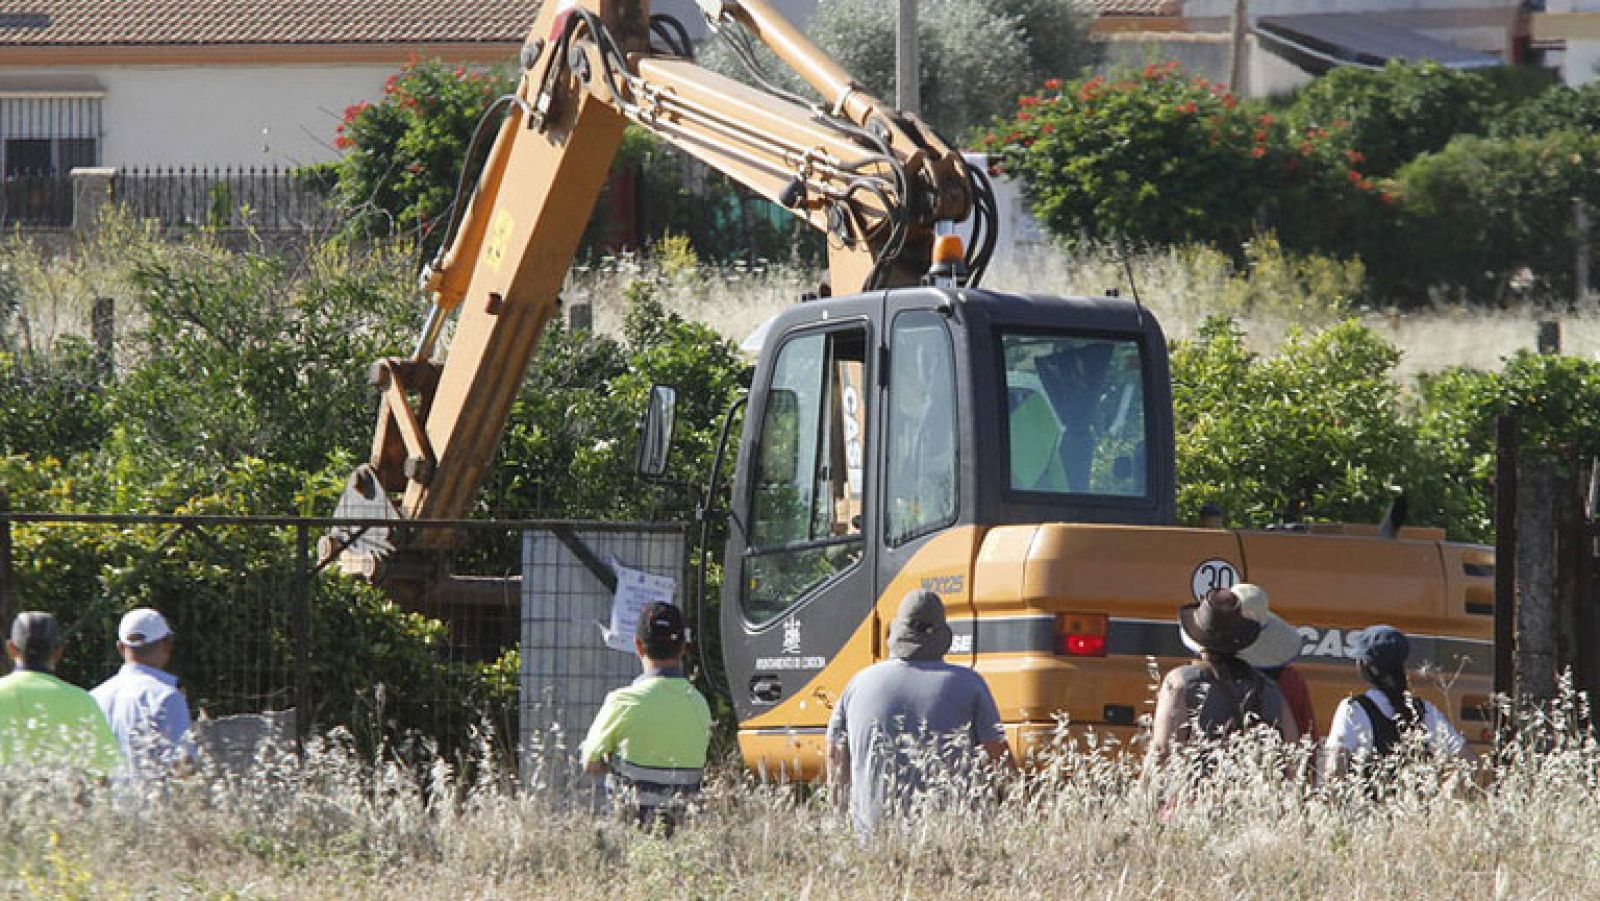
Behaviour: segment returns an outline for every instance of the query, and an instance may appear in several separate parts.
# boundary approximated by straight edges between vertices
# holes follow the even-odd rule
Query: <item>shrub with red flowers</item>
[[[335,131],[334,144],[346,153],[334,166],[340,199],[350,207],[364,227],[379,232],[413,232],[430,251],[437,239],[443,216],[451,200],[471,134],[482,114],[495,97],[510,91],[515,84],[510,74],[455,67],[436,61],[414,61],[388,79],[382,99],[376,103],[363,102],[347,107]]]
[[[1126,240],[1143,245],[1203,241],[1234,251],[1262,231],[1275,230],[1286,248],[1351,253],[1362,243],[1362,224],[1384,217],[1386,187],[1363,171],[1341,134],[1322,126],[1296,133],[1271,113],[1202,78],[1187,76],[1174,62],[1071,82],[1050,81],[1041,91],[1020,98],[1016,111],[981,138],[978,146],[998,158],[998,169],[1022,179],[1036,215],[1053,233],[1071,239]]]

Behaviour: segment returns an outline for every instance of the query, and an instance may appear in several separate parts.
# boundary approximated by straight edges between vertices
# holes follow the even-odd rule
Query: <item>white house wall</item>
[[[339,155],[332,143],[343,111],[349,104],[381,97],[385,80],[399,67],[387,65],[284,65],[253,67],[136,66],[25,70],[33,74],[56,73],[93,76],[103,87],[101,165],[122,167],[163,166],[295,166],[329,160]]]
[[[1578,33],[1564,39],[1564,50],[1552,54],[1553,60],[1558,62],[1564,83],[1573,88],[1593,80],[1600,74],[1600,37],[1596,37],[1597,28],[1574,29]],[[1569,15],[1580,18],[1600,13],[1600,0],[1547,0],[1544,11],[1550,19],[1558,21]]]

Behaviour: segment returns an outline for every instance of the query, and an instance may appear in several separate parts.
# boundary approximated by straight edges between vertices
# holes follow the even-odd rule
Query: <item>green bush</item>
[[[62,336],[47,352],[10,352],[0,347],[0,455],[71,456],[97,447],[108,425],[104,407],[103,383],[106,375],[94,348],[78,336]]]
[[[1363,158],[1330,129],[1318,127],[1302,133],[1291,131],[1273,114],[1197,77],[1191,79],[1172,63],[1074,82],[1046,81],[1043,90],[1021,97],[1015,112],[978,141],[980,147],[1000,156],[999,170],[1021,178],[1034,213],[1049,230],[1063,238],[1162,245],[1192,242],[1213,243],[1235,255],[1257,234],[1275,230],[1286,249],[1343,253],[1369,240],[1370,223],[1381,220],[1393,198],[1359,168]]]
[[[1435,62],[1392,60],[1379,71],[1341,66],[1316,79],[1296,94],[1284,115],[1296,129],[1323,128],[1343,134],[1349,145],[1365,154],[1367,174],[1387,176],[1421,153],[1438,151],[1459,134],[1483,134],[1500,115],[1546,81],[1508,74],[1489,74],[1453,69]]]
[[[205,489],[211,476],[243,457],[267,458],[295,473],[317,472],[342,451],[364,447],[372,424],[372,391],[365,378],[370,362],[398,350],[415,327],[421,305],[407,277],[409,266],[404,246],[357,246],[336,240],[314,248],[298,259],[255,252],[236,253],[196,240],[180,254],[137,254],[128,261],[128,279],[136,288],[141,324],[127,335],[123,349],[136,360],[108,396],[108,417],[118,425],[106,450],[124,459],[162,462],[160,470],[181,476],[180,492]],[[281,503],[255,512],[283,512]]]
[[[1172,353],[1180,516],[1191,520],[1206,501],[1220,503],[1234,524],[1253,527],[1304,520],[1377,521],[1397,491],[1435,475],[1416,469],[1414,431],[1407,421],[1399,389],[1391,377],[1399,352],[1353,319],[1313,335],[1292,335],[1275,357],[1260,358],[1246,351],[1241,334],[1229,319],[1208,319],[1194,342],[1174,342]]]
[[[1560,130],[1542,136],[1495,139],[1466,136],[1451,141],[1442,151],[1422,155],[1402,168],[1396,178],[1409,220],[1404,243],[1410,257],[1380,271],[1389,282],[1414,297],[1437,285],[1456,288],[1477,299],[1500,303],[1510,298],[1519,281],[1521,292],[1545,298],[1570,296],[1578,239],[1573,201],[1580,198],[1593,210],[1600,201],[1600,136]]]
[[[1423,378],[1416,417],[1420,455],[1429,467],[1453,474],[1453,479],[1439,486],[1439,497],[1423,499],[1430,508],[1445,510],[1464,535],[1480,541],[1493,538],[1493,498],[1491,481],[1494,473],[1498,417],[1507,413],[1518,417],[1520,447],[1574,454],[1580,461],[1600,457],[1600,362],[1573,357],[1523,352],[1505,360],[1499,371],[1455,368]]]
[[[1560,84],[1553,85],[1526,102],[1511,108],[1491,125],[1490,134],[1496,137],[1537,136],[1557,131],[1573,131],[1590,134],[1600,131],[1600,82],[1591,81],[1575,88]]]
[[[510,417],[502,444],[502,463],[489,502],[496,511],[572,517],[647,518],[660,513],[679,519],[690,512],[689,496],[701,487],[710,467],[726,409],[738,392],[748,386],[749,372],[736,347],[705,326],[687,321],[662,306],[657,285],[639,280],[631,289],[622,340],[553,327],[547,334]],[[668,472],[661,482],[646,482],[634,470],[638,420],[652,383],[670,384],[678,389],[676,428]]]
[[[509,92],[516,84],[512,75],[504,70],[480,71],[429,60],[410,63],[386,82],[384,97],[377,104],[362,102],[346,107],[333,144],[347,153],[334,165],[339,197],[369,234],[409,233],[429,252],[439,243],[471,136],[483,113],[495,97]]]

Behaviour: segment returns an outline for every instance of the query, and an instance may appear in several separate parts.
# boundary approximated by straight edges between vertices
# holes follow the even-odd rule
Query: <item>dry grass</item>
[[[1397,777],[1394,798],[1377,804],[1351,782],[1318,791],[1285,775],[1306,752],[1244,741],[1216,756],[1207,778],[1186,758],[1146,780],[1126,760],[1093,748],[1069,747],[994,803],[956,812],[914,814],[861,843],[821,796],[788,786],[759,784],[732,767],[716,774],[701,814],[670,841],[652,837],[591,814],[553,791],[514,791],[490,767],[468,782],[442,763],[421,771],[358,760],[338,742],[319,742],[301,762],[289,755],[268,762],[248,780],[212,773],[179,786],[167,798],[118,806],[99,791],[81,793],[14,773],[0,776],[5,838],[0,844],[0,894],[43,897],[224,897],[473,898],[534,897],[924,898],[958,896],[1005,898],[1323,898],[1583,897],[1600,877],[1600,749],[1581,731],[1558,726],[1515,748],[1492,781],[1482,766],[1422,759]]]
[[[1125,264],[1117,253],[1104,250],[1073,254],[1054,248],[1036,248],[1011,259],[996,260],[984,287],[1007,291],[1092,295],[1114,288],[1131,297],[1129,269],[1141,301],[1156,313],[1169,338],[1191,338],[1208,315],[1227,314],[1239,320],[1254,351],[1272,353],[1292,327],[1313,330],[1354,315],[1404,352],[1395,377],[1407,385],[1418,375],[1454,366],[1499,369],[1501,359],[1521,349],[1535,349],[1540,321],[1560,322],[1564,353],[1589,357],[1600,355],[1600,321],[1591,309],[1572,311],[1531,305],[1509,310],[1488,310],[1442,305],[1431,311],[1404,313],[1366,309],[1355,305],[1363,272],[1358,264],[1288,257],[1270,244],[1254,249],[1254,272],[1241,274],[1224,255],[1201,248],[1177,248],[1137,253]],[[598,331],[618,331],[625,306],[624,289],[638,278],[661,284],[668,308],[708,325],[730,340],[741,343],[762,323],[814,287],[817,273],[785,264],[730,268],[661,266],[649,258],[622,257],[573,270],[564,295],[570,303],[591,303]]]

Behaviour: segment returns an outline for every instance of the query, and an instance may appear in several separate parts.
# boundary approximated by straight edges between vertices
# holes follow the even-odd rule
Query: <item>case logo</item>
[[[796,618],[790,617],[785,623],[783,629],[783,636],[781,649],[783,654],[796,655],[801,654],[802,644],[802,622]]]

